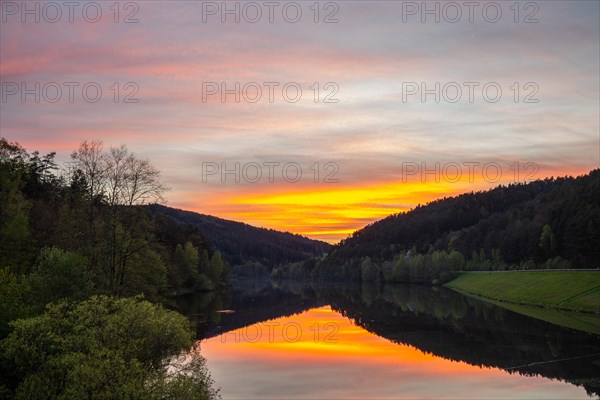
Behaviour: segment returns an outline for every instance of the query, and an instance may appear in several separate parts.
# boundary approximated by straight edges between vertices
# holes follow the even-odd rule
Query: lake
[[[587,399],[600,395],[600,337],[527,317],[488,303],[479,301],[444,288],[433,288],[414,285],[355,285],[263,281],[236,281],[231,292],[188,297],[179,307],[196,321],[201,337],[201,351],[214,380],[224,399],[405,399],[426,398],[467,399]]]

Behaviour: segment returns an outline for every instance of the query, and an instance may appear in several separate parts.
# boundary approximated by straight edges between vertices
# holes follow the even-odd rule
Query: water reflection
[[[354,286],[301,284],[289,282],[238,284],[221,307],[235,309],[236,313],[214,317],[208,309],[203,332],[207,339],[202,342],[202,350],[217,384],[223,387],[224,398],[476,398],[587,398],[586,392],[600,394],[600,342],[597,336],[571,330],[533,319],[445,290],[414,286]],[[338,329],[333,337],[327,325],[333,323]]]

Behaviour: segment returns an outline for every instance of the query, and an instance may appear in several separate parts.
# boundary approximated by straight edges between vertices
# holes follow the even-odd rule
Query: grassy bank
[[[446,285],[448,286],[472,294],[491,299],[515,304],[528,305],[571,311],[591,313],[600,313],[600,271],[532,271],[530,272],[490,272],[464,273]]]
[[[595,333],[600,333],[600,271],[533,271],[529,272],[490,272],[464,273],[446,285],[461,292],[490,300],[496,304],[520,313],[560,325]]]

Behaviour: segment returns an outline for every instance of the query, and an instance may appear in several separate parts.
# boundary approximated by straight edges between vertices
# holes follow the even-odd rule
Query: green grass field
[[[508,303],[587,313],[600,314],[600,271],[543,271],[537,272],[515,272],[463,273],[445,286],[482,297]]]
[[[524,315],[567,327],[595,334],[600,335],[600,271],[541,271],[539,272],[516,272],[464,273],[446,285],[446,286],[465,294],[488,301],[502,307]]]

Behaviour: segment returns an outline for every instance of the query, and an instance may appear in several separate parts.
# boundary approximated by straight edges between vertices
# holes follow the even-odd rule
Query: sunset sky
[[[518,16],[512,2],[478,2],[471,16],[467,7],[447,7],[444,3],[428,2],[432,10],[438,6],[440,21],[418,9],[422,2],[360,1],[278,3],[269,22],[269,8],[262,2],[228,2],[228,7],[240,9],[240,20],[221,11],[222,2],[160,1],[120,2],[117,16],[114,2],[76,3],[71,23],[67,6],[47,7],[44,2],[0,2],[1,135],[31,151],[56,152],[61,164],[82,140],[102,140],[107,147],[126,144],[133,152],[154,162],[169,187],[168,205],[334,242],[377,219],[441,197],[534,178],[589,172],[600,164],[599,41],[600,1],[543,1],[518,3]],[[249,88],[236,104],[235,94],[207,94],[213,82],[234,90],[236,82]],[[202,176],[208,165],[222,167],[232,170],[240,163],[239,183],[233,174]],[[81,88],[92,83],[103,90],[97,102],[86,101]],[[432,92],[422,101],[421,85],[433,92],[439,82],[439,103]],[[434,173],[423,176],[413,168],[434,170],[439,162],[439,183]],[[36,83],[40,83],[39,102],[22,88],[35,92]],[[76,82],[71,103],[66,82]],[[303,90],[296,103],[291,101],[297,85]],[[272,103],[265,82],[275,83]],[[256,165],[261,166],[262,178],[255,183]],[[503,90],[497,102],[493,102],[496,88]],[[293,183],[297,166],[303,176]],[[124,103],[127,94],[139,102]],[[270,183],[267,164],[275,173]],[[256,86],[261,87],[263,97],[257,98]],[[473,99],[469,99],[469,81],[473,88]],[[57,86],[63,89],[55,103]],[[498,166],[503,176],[494,177]],[[95,97],[93,86],[86,94]],[[317,103],[315,82],[320,89]]]

